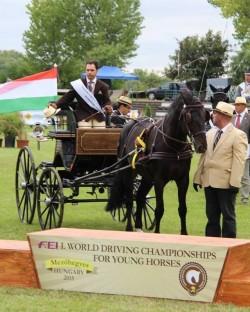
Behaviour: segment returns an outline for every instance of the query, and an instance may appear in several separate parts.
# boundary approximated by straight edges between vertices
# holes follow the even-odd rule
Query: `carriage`
[[[51,162],[43,161],[36,167],[31,149],[27,147],[22,148],[19,152],[16,165],[16,177],[15,181],[16,203],[19,217],[21,222],[31,224],[36,210],[40,226],[42,230],[60,227],[63,221],[64,209],[65,204],[74,204],[90,202],[98,202],[103,203],[107,202],[113,181],[114,172],[116,172],[117,158],[117,146],[120,135],[121,128],[112,127],[100,128],[78,128],[73,110],[69,107],[58,112],[51,120],[53,130],[48,131],[48,138],[56,140],[54,158]],[[151,196],[147,196],[147,203],[144,213],[144,225],[148,230],[152,226],[154,217],[154,209],[150,203]],[[125,221],[126,217],[126,213],[125,208],[116,210],[111,213],[113,218],[120,221]],[[80,188],[86,188],[91,196],[81,198]],[[140,177],[135,178],[134,186],[135,192],[140,182]]]

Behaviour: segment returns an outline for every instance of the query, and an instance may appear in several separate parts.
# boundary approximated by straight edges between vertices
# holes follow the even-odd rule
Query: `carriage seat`
[[[99,128],[78,128],[76,132],[76,151],[77,155],[117,155],[117,148],[120,136],[121,128]]]

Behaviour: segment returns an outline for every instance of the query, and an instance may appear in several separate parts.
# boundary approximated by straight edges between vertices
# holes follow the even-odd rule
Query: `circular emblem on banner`
[[[193,262],[189,262],[184,265],[180,270],[179,275],[179,279],[181,284],[184,289],[188,291],[189,294],[194,296],[195,295],[204,288],[207,282],[207,274],[205,269],[198,263]]]

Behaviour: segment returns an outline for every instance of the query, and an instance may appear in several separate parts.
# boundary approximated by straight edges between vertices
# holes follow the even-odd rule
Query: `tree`
[[[245,72],[250,70],[250,42],[246,42],[241,45],[241,48],[232,58],[230,66],[230,70],[233,81],[234,84],[238,84],[244,80],[244,74]]]
[[[169,57],[174,63],[165,69],[165,75],[171,79],[188,80],[198,80],[199,89],[204,90],[206,85],[206,79],[220,76],[225,72],[224,65],[228,58],[228,50],[229,44],[227,40],[222,40],[221,34],[218,32],[214,34],[210,29],[205,36],[206,37],[189,36],[178,42],[180,47],[175,51],[175,55]]]
[[[232,18],[235,30],[235,36],[241,43],[240,51],[237,52],[235,56],[232,57],[231,68],[231,73],[233,80],[236,84],[240,82],[244,79],[244,71],[250,68],[250,51],[249,53],[250,45],[250,19],[249,0],[208,0],[208,2],[220,8],[224,17],[228,18]]]
[[[233,22],[235,29],[235,34],[237,39],[249,41],[250,39],[250,19],[249,0],[208,0],[209,3],[220,8],[224,17],[228,18],[231,17],[233,18]]]
[[[83,63],[87,60],[93,58],[98,60],[101,65],[111,65],[122,66],[126,64],[127,60],[135,55],[135,51],[137,47],[135,40],[139,36],[141,29],[142,17],[139,12],[140,0],[33,0],[27,6],[27,11],[30,16],[30,29],[24,33],[24,41],[27,55],[37,69],[43,69],[56,63],[61,71],[60,79],[63,85],[70,80],[75,77],[76,73],[82,70]]]
[[[16,79],[21,77],[25,75],[31,74],[32,72],[24,55],[23,54],[13,50],[4,50],[0,51],[0,83],[4,83],[5,82],[9,79]]]
[[[135,69],[134,72],[135,75],[139,77],[139,80],[126,82],[131,87],[128,89],[139,90],[145,90],[149,88],[158,86],[163,83],[166,82],[167,79],[161,75],[152,71],[145,70],[141,69]]]

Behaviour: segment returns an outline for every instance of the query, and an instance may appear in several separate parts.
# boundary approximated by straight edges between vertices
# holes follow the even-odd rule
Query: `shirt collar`
[[[87,83],[89,83],[91,81],[95,84],[97,79],[96,77],[92,80],[88,79],[86,76]]]

